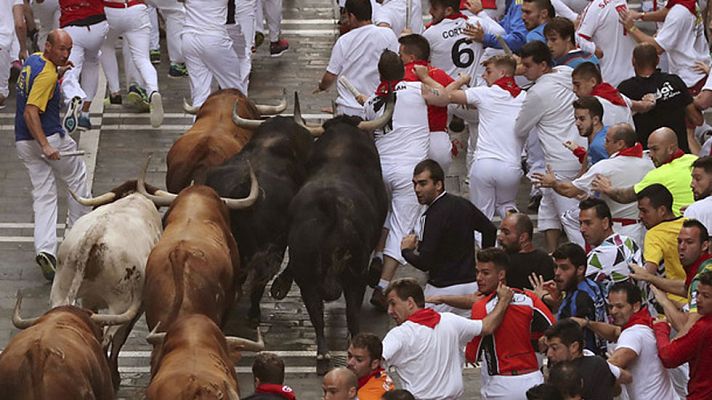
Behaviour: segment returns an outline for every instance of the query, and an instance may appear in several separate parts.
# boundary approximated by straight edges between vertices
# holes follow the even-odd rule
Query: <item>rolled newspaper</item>
[[[505,40],[499,35],[496,35],[496,38],[499,43],[504,51],[505,51],[506,55],[511,56],[512,56],[513,53],[510,48],[507,44]]]
[[[66,157],[70,157],[81,156],[85,155],[85,151],[83,150],[76,150],[78,151],[59,152],[60,158]],[[45,155],[42,155],[43,158],[46,158]]]
[[[338,78],[338,81],[343,85],[351,92],[355,99],[362,95],[361,94],[348,80],[346,77],[342,76]]]

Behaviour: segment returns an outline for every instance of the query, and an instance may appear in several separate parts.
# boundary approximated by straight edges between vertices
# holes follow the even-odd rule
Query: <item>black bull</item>
[[[308,178],[293,200],[289,209],[289,262],[287,268],[273,283],[272,293],[280,297],[285,295],[292,278],[296,281],[316,332],[317,346],[317,371],[323,375],[329,364],[328,347],[324,333],[324,301],[334,301],[344,293],[349,334],[356,335],[359,331],[359,315],[367,282],[367,271],[371,253],[379,239],[388,208],[388,203],[382,176],[380,162],[376,148],[368,134],[354,126],[350,117],[338,117],[324,124],[325,133],[314,145],[311,158],[307,166]]]
[[[251,304],[248,317],[258,323],[260,316],[260,303],[266,284],[279,270],[287,244],[288,224],[287,214],[289,205],[306,178],[306,162],[311,151],[313,139],[307,130],[296,123],[292,118],[274,117],[260,124],[251,140],[242,151],[220,166],[209,170],[206,184],[216,190],[222,197],[245,196],[250,190],[250,178],[248,161],[254,170],[261,189],[258,199],[251,208],[231,211],[231,229],[237,242],[241,260],[247,273],[252,273],[252,285],[250,289]],[[244,275],[239,278],[243,282],[248,276]]]

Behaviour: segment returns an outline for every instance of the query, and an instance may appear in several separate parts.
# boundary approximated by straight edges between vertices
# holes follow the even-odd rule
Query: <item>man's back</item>
[[[521,289],[527,289],[532,290],[531,284],[528,279],[532,273],[542,276],[545,281],[554,279],[554,263],[552,257],[547,253],[539,249],[535,249],[527,253],[515,253],[509,254],[509,256],[512,267],[507,273],[507,282],[510,287]]]
[[[709,65],[710,59],[707,41],[705,37],[702,20],[696,12],[692,12],[685,6],[678,2],[670,8],[663,24],[656,36],[656,41],[660,47],[664,49],[668,56],[669,69],[671,73],[677,74],[683,80],[687,87],[692,87],[705,78],[705,74],[695,67],[695,62],[702,62]]]
[[[599,356],[582,356],[573,360],[580,372],[584,382],[582,397],[587,400],[613,400],[614,397],[613,392],[616,379],[611,372],[605,359]]]

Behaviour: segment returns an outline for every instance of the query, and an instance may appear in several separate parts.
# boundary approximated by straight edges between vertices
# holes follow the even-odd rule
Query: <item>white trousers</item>
[[[335,112],[335,116],[342,115],[357,116],[363,118],[364,118],[364,112],[363,108],[354,108],[338,104],[337,103]]]
[[[31,6],[34,15],[39,21],[38,44],[40,51],[43,51],[45,42],[48,34],[51,30],[59,28],[60,9],[59,8],[59,0],[46,0],[40,3],[34,0]]]
[[[531,181],[533,173],[544,173],[546,165],[544,157],[544,153],[539,140],[537,128],[534,128],[528,135],[525,145],[525,149],[527,156],[526,161],[528,171],[527,176]],[[535,185],[531,185],[530,196],[541,195],[541,189]]]
[[[446,176],[447,176],[452,160],[452,144],[448,133],[441,131],[439,132],[431,132],[429,137],[430,145],[428,154],[428,158],[437,162],[443,170]]]
[[[32,186],[32,192],[34,216],[34,240],[36,253],[46,252],[56,256],[57,240],[56,230],[57,218],[57,191],[56,180],[63,182],[66,186],[80,196],[86,197],[90,196],[86,180],[86,169],[82,157],[67,157],[54,161],[43,159],[41,148],[35,140],[15,142],[18,156],[23,162],[29,173]],[[62,138],[58,133],[47,137],[49,144],[61,152],[76,151],[78,146],[68,134]],[[67,229],[72,226],[79,217],[91,211],[90,207],[81,206],[68,194],[68,206],[69,216]]]
[[[268,30],[269,28],[269,42],[276,42],[279,40],[282,15],[282,0],[256,0],[256,31],[259,32],[264,33],[264,21],[266,16]]]
[[[517,210],[516,203],[516,197],[523,172],[518,165],[491,158],[482,158],[474,161],[469,172],[469,195],[471,201],[490,221],[496,212],[503,219],[509,210]]]
[[[538,227],[539,231],[543,231],[553,229],[559,230],[563,227],[569,241],[584,247],[585,243],[577,224],[566,223],[567,218],[571,221],[578,220],[578,207],[579,201],[574,198],[570,198],[557,194],[552,188],[542,188],[542,200],[539,208],[538,219]],[[554,171],[558,180],[573,180],[577,173],[576,171]]]
[[[166,40],[169,58],[171,63],[184,63],[184,58],[182,54],[181,44],[181,40],[180,36],[183,29],[185,14],[183,3],[173,0],[151,0],[150,4],[154,6],[163,18],[165,23]],[[151,48],[157,49],[161,46],[152,47]]]
[[[146,3],[149,5],[148,9],[150,25],[151,25],[150,38],[150,42],[149,42],[151,50],[160,50],[160,27],[158,19],[158,13],[156,7],[150,3]]]
[[[9,65],[14,57],[11,53],[11,47],[9,46],[7,47],[0,47],[0,96],[7,98],[9,94],[9,84],[8,84],[10,73],[11,66]]]
[[[74,65],[64,76],[61,87],[64,98],[67,102],[74,97],[78,97],[86,101],[91,101],[94,97],[96,93],[99,79],[99,54],[109,28],[107,21],[103,21],[90,26],[68,26],[63,29],[72,37],[73,44],[69,59]]]
[[[481,371],[483,385],[480,390],[482,399],[491,400],[527,400],[526,392],[529,388],[545,382],[541,372],[537,371],[527,374],[511,376],[505,376],[501,375],[491,376],[488,375],[485,363],[484,362]]]
[[[149,49],[150,33],[150,23],[147,6],[142,4],[124,8],[115,8],[105,7],[105,12],[110,28],[103,46],[102,45],[101,63],[107,78],[108,85],[111,93],[119,92],[119,72],[115,52],[115,44],[118,37],[123,35],[123,40],[127,42],[131,58],[145,84],[145,88],[150,96],[151,92],[158,91],[158,84],[157,73],[150,61]]]
[[[395,259],[401,264],[405,264],[405,260],[402,256],[400,247],[403,237],[413,232],[418,218],[423,208],[418,201],[412,186],[413,169],[418,162],[410,162],[402,161],[398,163],[393,160],[386,162],[381,159],[383,177],[387,192],[391,200],[389,211],[386,220],[386,226],[388,233],[383,254]]]
[[[460,106],[450,105],[448,108],[448,113],[464,120],[466,124],[466,127],[469,133],[468,140],[466,158],[466,165],[467,171],[470,171],[474,157],[477,143],[479,122],[479,112],[475,109],[467,109]]]
[[[469,295],[478,291],[478,286],[476,282],[469,283],[459,284],[440,288],[427,284],[425,285],[424,294],[426,298],[434,296],[445,295],[462,296]],[[426,306],[438,312],[449,312],[467,318],[471,318],[471,310],[458,308],[445,304],[438,304],[426,303]]]
[[[217,36],[205,35],[199,36],[192,33],[183,33],[182,38],[182,49],[189,75],[192,100],[192,105],[200,107],[210,94],[212,79],[215,78],[222,89],[235,88],[245,93],[247,88],[243,86],[239,69],[239,62],[233,48],[232,41],[227,34],[223,36]]]

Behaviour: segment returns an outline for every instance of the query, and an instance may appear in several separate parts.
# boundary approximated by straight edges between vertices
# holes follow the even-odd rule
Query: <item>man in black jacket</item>
[[[444,172],[437,162],[428,159],[417,164],[414,171],[413,184],[419,203],[427,206],[417,225],[418,234],[412,234],[405,237],[401,243],[402,254],[406,261],[415,267],[428,273],[429,277],[424,291],[426,298],[442,295],[468,295],[477,291],[475,263],[475,254],[474,231],[480,232],[482,236],[482,248],[491,247],[495,244],[497,230],[493,223],[476,207],[468,200],[446,192],[444,186]],[[471,310],[457,309],[445,304],[429,304],[428,306],[440,312],[452,312],[468,317]]]
[[[252,367],[255,389],[255,393],[244,400],[296,400],[296,396],[293,390],[288,386],[283,384],[284,380],[285,367],[283,360],[273,353],[261,352],[256,357]]]

